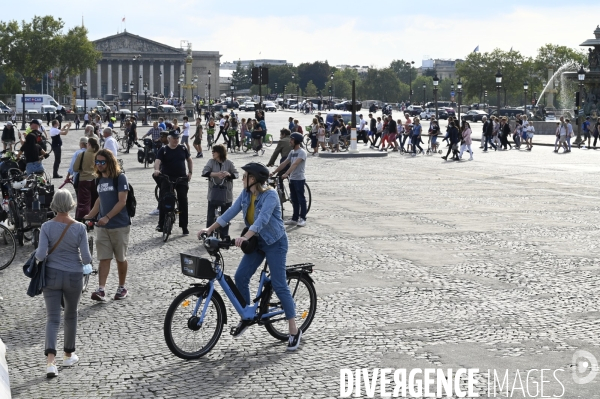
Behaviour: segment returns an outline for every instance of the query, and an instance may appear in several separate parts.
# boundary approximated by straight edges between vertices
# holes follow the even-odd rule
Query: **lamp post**
[[[297,112],[300,112],[300,97],[299,99],[300,93],[299,95],[300,91],[299,85],[297,85]]]
[[[334,89],[333,81],[334,77],[334,73],[332,72],[330,76],[331,85],[330,86],[330,103],[334,102],[333,101],[334,93],[333,89]],[[331,106],[330,104],[330,108],[331,110]]]
[[[409,69],[409,101],[412,105],[412,93],[413,95],[412,86],[412,65],[414,65],[414,61],[410,61],[412,62],[406,62],[405,64]]]
[[[426,98],[426,85],[424,82],[422,87],[423,89],[423,107],[425,106]]]
[[[457,83],[458,97],[458,122],[460,125],[461,121],[461,111],[462,91],[462,82],[459,76],[459,79]]]
[[[527,116],[527,97],[528,87],[528,83],[526,80],[523,85],[524,93],[524,115]]]
[[[438,91],[439,77],[438,79],[437,73],[433,79],[433,87],[435,107],[435,112],[436,120],[438,120],[438,104],[437,99],[438,99],[437,95]]]
[[[147,116],[147,98],[148,88],[148,84],[147,82],[143,84],[144,100],[144,112],[143,125],[148,125]]]
[[[83,88],[84,106],[84,113],[88,112],[87,111],[87,82],[83,82]]]
[[[498,71],[496,75],[495,74],[497,93],[497,117],[500,117],[500,92],[502,80],[502,74],[499,68]]]
[[[196,75],[194,75],[192,91],[192,98],[194,98],[193,88],[196,87],[197,89],[198,76]]]
[[[234,87],[233,82],[230,86],[231,92],[231,99],[232,109],[233,109],[234,93],[235,85]]]
[[[133,97],[134,89],[135,85],[133,81],[131,81],[130,84],[130,109],[132,116],[133,114]]]
[[[284,85],[283,90],[283,95],[282,97],[284,101],[282,107],[283,108],[285,108],[285,94],[287,86],[288,85]]]
[[[579,103],[577,104],[578,108],[577,119],[578,123],[578,127],[577,136],[575,144],[581,144],[581,132],[582,118],[583,114],[581,105],[583,101],[583,91],[585,76],[585,71],[582,66],[578,72],[579,88]]]
[[[293,75],[291,77],[293,82],[295,82],[295,75],[291,74]],[[297,109],[299,105],[298,101],[298,98],[296,96],[297,105],[296,103],[297,107],[296,107]],[[292,95],[292,100],[293,98],[293,93]]]
[[[452,93],[454,93],[454,83],[455,82],[451,81],[451,88],[450,86],[451,90],[451,101],[454,102],[454,95],[453,97]]]
[[[23,113],[22,118],[22,124],[21,129],[24,130],[26,129],[25,124],[25,99],[26,83],[24,79],[23,78],[21,82],[22,98],[22,109]]]
[[[208,106],[209,114],[211,111],[211,102],[210,97],[211,99],[211,72],[209,69],[208,74],[208,79],[209,77],[208,86]]]
[[[163,75],[162,71],[159,71],[159,82],[162,82],[162,75]],[[160,94],[163,94],[164,96],[164,87],[161,87],[160,90]]]
[[[139,104],[139,92],[142,91],[143,83],[142,79],[142,75],[139,75],[139,81],[138,88],[136,92],[136,103]]]

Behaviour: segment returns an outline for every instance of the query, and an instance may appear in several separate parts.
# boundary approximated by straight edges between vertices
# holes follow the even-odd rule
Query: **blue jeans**
[[[40,173],[45,171],[41,161],[37,161],[39,162],[31,162],[26,164],[26,174]]]
[[[485,136],[485,144],[484,151],[487,151],[487,147],[488,143],[489,142],[492,148],[497,149],[497,147],[493,144],[491,136]]]
[[[297,221],[299,217],[306,221],[307,205],[305,196],[304,189],[305,180],[289,180],[290,198],[292,203],[293,211],[292,220]]]
[[[293,319],[296,315],[294,301],[288,286],[286,276],[286,259],[288,248],[288,242],[287,235],[285,234],[278,240],[270,245],[266,245],[265,241],[258,235],[258,247],[262,252],[257,250],[250,254],[245,254],[242,259],[234,276],[235,284],[244,298],[247,304],[252,304],[250,296],[249,284],[252,277],[265,258],[269,266],[271,283],[274,291],[281,302],[285,315],[286,319]]]

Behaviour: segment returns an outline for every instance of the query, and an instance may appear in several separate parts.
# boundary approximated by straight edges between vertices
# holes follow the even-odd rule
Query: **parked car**
[[[444,109],[450,118],[451,117],[456,117],[456,114],[454,109],[450,107],[444,107]]]
[[[147,107],[140,106],[137,111],[141,114],[143,115],[144,111],[144,108],[152,114],[158,113],[159,111],[157,107],[151,106],[145,106]]]
[[[167,113],[178,113],[178,112],[175,106],[165,104],[157,106],[158,112]]]
[[[472,110],[470,111],[469,111],[465,114],[461,116],[461,120],[464,121],[470,121],[477,122],[482,121],[483,117],[486,116],[487,118],[488,114],[486,112],[477,110]]]
[[[238,101],[225,101],[225,102],[221,104],[225,104],[228,109],[239,109],[240,105]]]
[[[420,106],[410,105],[410,106],[406,108],[405,113],[407,112],[412,116],[417,116],[421,114],[422,111],[423,113],[423,108]]]
[[[438,108],[438,119],[442,119],[447,120],[449,115],[448,114],[447,110],[444,108]]]
[[[421,112],[420,117],[421,120],[428,120],[433,116],[435,116],[435,109],[430,108],[426,108]]]
[[[346,100],[339,103],[334,104],[334,109],[339,110],[346,110],[346,104],[350,104],[350,101]]]
[[[243,104],[243,110],[246,111],[254,111],[256,108],[256,103],[249,101],[248,101]],[[240,109],[241,111],[241,108]]]
[[[277,107],[275,103],[273,102],[268,101],[263,104],[263,109],[266,111],[276,112],[277,111]]]

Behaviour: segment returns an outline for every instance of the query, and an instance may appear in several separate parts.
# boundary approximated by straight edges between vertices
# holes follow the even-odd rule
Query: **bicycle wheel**
[[[304,185],[305,191],[305,195],[307,206],[307,214],[310,210],[312,201],[312,196],[311,191],[309,187],[305,181]]]
[[[222,301],[215,290],[209,302],[202,325],[197,325],[203,308],[204,302],[195,316],[193,312],[196,304],[200,298],[204,298],[207,293],[207,287],[191,287],[180,294],[173,300],[165,316],[164,327],[164,335],[166,343],[173,354],[182,359],[198,359],[210,351],[218,341],[222,332],[227,310],[221,307]]]
[[[157,185],[155,188],[155,197],[158,202],[159,200],[159,195],[160,187]]]
[[[263,142],[267,147],[270,147],[273,143],[273,138],[271,134],[266,134],[265,139],[264,138]]]
[[[251,143],[248,139],[244,139],[242,146],[243,153],[244,152],[248,152],[248,151],[251,147]]]
[[[24,246],[24,234],[22,230],[22,220],[17,208],[17,206],[14,200],[10,200],[8,205],[9,209],[10,219],[13,225],[13,230],[19,246]]]
[[[19,152],[22,146],[22,142],[18,141],[16,141],[13,147],[13,151],[17,153]]]
[[[144,168],[147,168],[148,166],[148,150],[146,149],[144,149]]]
[[[170,213],[165,216],[165,220],[163,226],[163,234],[162,236],[163,242],[167,242],[168,239],[171,233],[172,228],[174,220],[174,216]]]
[[[14,236],[9,229],[4,226],[0,224],[0,270],[7,268],[12,262],[16,256],[17,246],[16,240]]]
[[[348,142],[347,144],[346,140],[339,140],[339,148],[340,152],[344,152],[348,151]]]
[[[312,282],[306,277],[299,273],[292,273],[287,276],[289,288],[296,307],[296,315],[295,320],[298,327],[304,333],[309,327],[312,322],[316,311],[317,301],[316,291]],[[289,338],[288,323],[284,314],[282,314],[264,321],[265,328],[274,338],[285,341]],[[267,313],[283,309],[279,299],[270,285],[269,290],[264,300],[261,303],[261,313]]]
[[[124,137],[119,140],[119,150],[117,151],[123,152],[127,151],[127,141],[128,141],[126,137]]]

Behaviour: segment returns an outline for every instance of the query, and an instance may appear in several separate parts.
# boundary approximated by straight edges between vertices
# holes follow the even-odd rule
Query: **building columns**
[[[113,86],[112,88],[113,83],[112,78],[112,61],[109,61],[107,67],[107,78],[108,82],[107,89],[107,94],[113,94],[112,92]]]
[[[101,98],[101,63],[98,63],[97,66],[97,85],[96,98]]]
[[[175,66],[174,61],[171,61],[170,64],[170,91],[174,93],[172,94],[175,94]],[[170,93],[168,93],[168,96],[170,96]]]
[[[122,62],[119,62],[118,65],[118,84],[117,93],[113,93],[116,94],[119,98],[120,96],[120,94],[123,90],[123,79]]]
[[[152,95],[154,92],[154,62],[152,61],[150,61],[149,68],[149,91]]]
[[[165,74],[164,67],[164,63],[161,63],[160,66],[160,88],[159,93],[164,95],[164,82]]]

